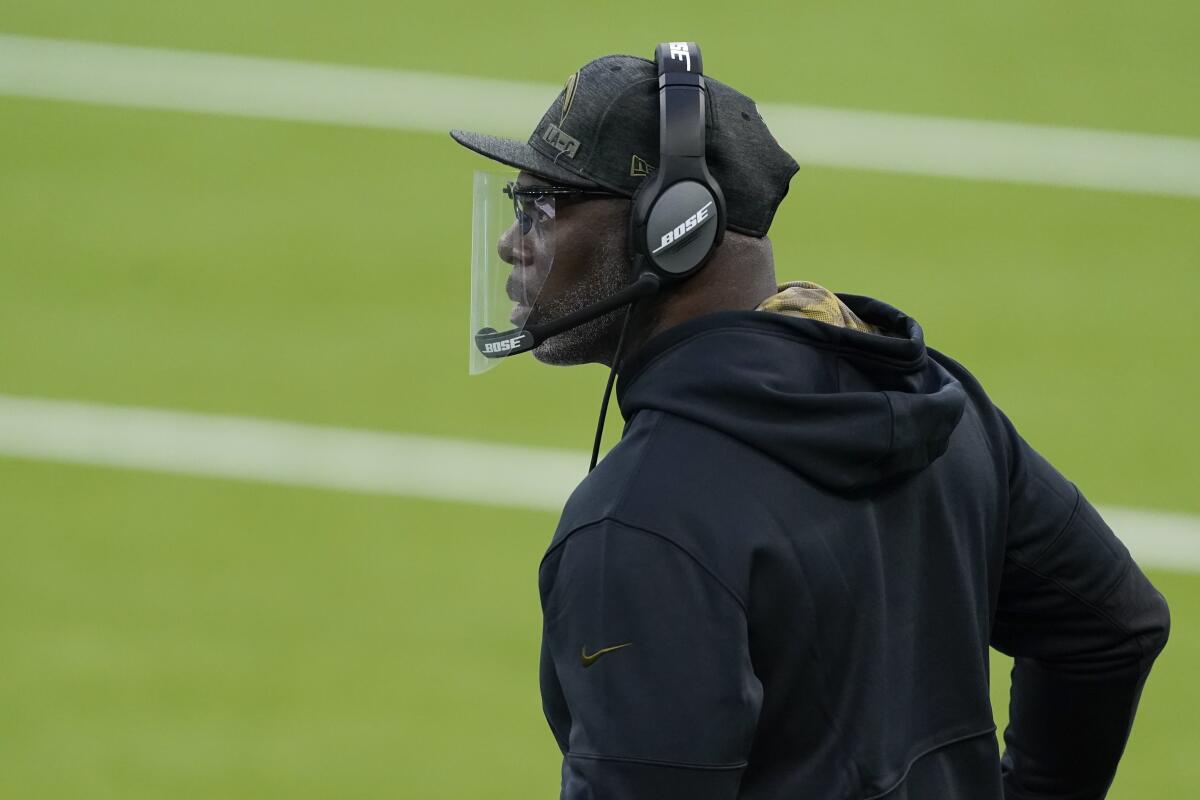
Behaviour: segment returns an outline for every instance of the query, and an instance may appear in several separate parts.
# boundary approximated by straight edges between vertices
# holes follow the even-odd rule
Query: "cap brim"
[[[586,188],[599,187],[596,183],[587,180],[555,164],[553,160],[536,151],[526,142],[483,134],[452,129],[449,134],[461,145],[492,160],[517,168],[568,186]]]

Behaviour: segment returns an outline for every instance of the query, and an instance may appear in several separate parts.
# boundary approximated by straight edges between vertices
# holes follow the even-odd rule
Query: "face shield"
[[[503,173],[479,171],[474,176],[470,331],[470,374],[478,374],[496,365],[504,356],[527,349],[529,337],[522,335],[531,319],[536,322],[538,302],[554,265],[555,235],[555,187],[538,186],[535,179],[519,184],[516,172]]]
[[[556,212],[565,204],[593,198],[623,196],[603,189],[552,185],[527,173],[522,181],[515,173],[478,171],[474,179],[470,336],[470,374],[485,372],[505,357],[530,350],[545,339],[650,293],[656,286],[644,282],[597,304],[565,314],[552,310],[554,289],[547,290],[555,263],[556,229]]]

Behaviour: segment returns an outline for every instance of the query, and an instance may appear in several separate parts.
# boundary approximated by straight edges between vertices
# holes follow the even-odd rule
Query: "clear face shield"
[[[536,307],[554,265],[555,235],[555,195],[550,187],[537,188],[536,179],[518,183],[517,172],[478,171],[474,174],[470,334],[470,374],[479,374],[498,364],[504,356],[527,349],[528,335],[522,335],[529,323],[537,321]]]

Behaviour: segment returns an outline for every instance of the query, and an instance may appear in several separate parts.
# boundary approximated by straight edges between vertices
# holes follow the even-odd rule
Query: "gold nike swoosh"
[[[627,647],[631,646],[632,642],[628,642],[621,644],[612,646],[601,649],[590,655],[586,653],[586,647],[581,647],[581,663],[584,668],[589,667],[601,656],[607,653]]]

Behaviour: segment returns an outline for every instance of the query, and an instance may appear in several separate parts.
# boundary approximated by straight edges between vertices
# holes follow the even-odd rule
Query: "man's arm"
[[[745,613],[738,598],[686,552],[660,535],[607,519],[572,533],[544,559],[540,580],[544,615],[542,689],[546,714],[564,752],[562,799],[613,798],[624,800],[714,800],[735,798],[751,745],[761,703],[761,688],[750,663]]]
[[[1006,558],[992,635],[992,646],[1015,658],[1002,768],[1006,800],[1040,800],[1045,799],[1098,800],[1106,795],[1127,740],[1143,686],[1154,659],[1166,643],[1170,623],[1166,602],[1135,564],[1125,548],[1082,494],[1023,440],[1001,414],[1010,468],[1010,504]]]

